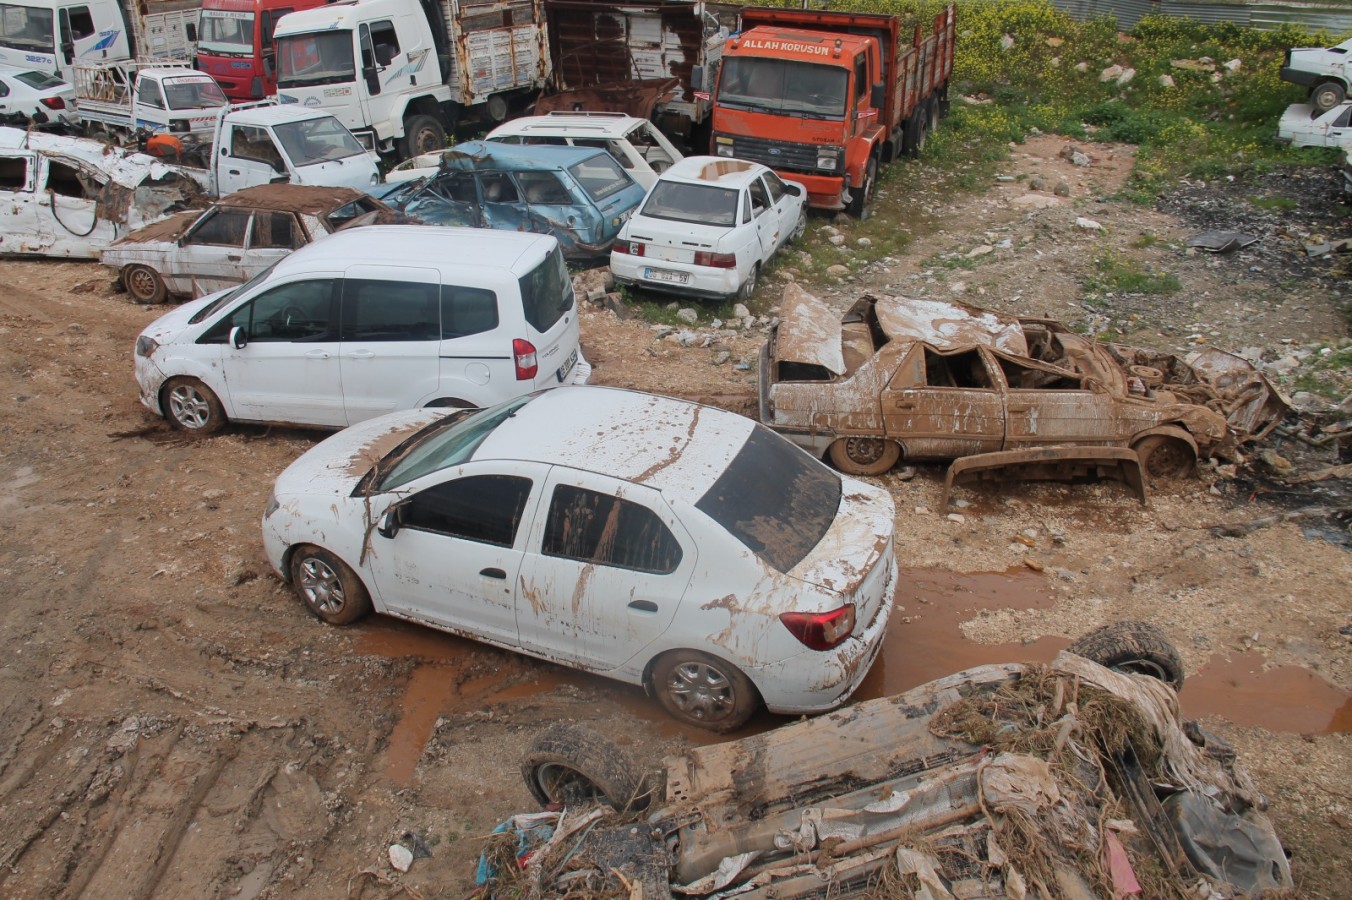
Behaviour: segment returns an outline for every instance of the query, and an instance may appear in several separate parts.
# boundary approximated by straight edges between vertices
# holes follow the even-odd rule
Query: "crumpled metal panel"
[[[840,316],[825,303],[796,284],[791,282],[785,289],[781,300],[782,318],[779,326],[776,347],[778,360],[820,365],[837,376],[846,371],[842,347],[842,324]]]
[[[877,318],[890,340],[922,341],[940,349],[949,349],[977,345],[987,346],[1019,356],[1029,355],[1020,320],[952,301],[883,297],[876,300]]]
[[[1214,348],[1209,348],[1190,357],[1187,363],[1217,391],[1226,409],[1227,419],[1232,427],[1254,438],[1264,437],[1274,429],[1291,409],[1289,401],[1249,362],[1233,354]]]

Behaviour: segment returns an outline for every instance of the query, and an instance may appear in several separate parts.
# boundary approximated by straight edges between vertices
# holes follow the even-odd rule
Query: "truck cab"
[[[253,185],[284,181],[294,184],[350,187],[369,191],[379,180],[376,158],[362,147],[347,129],[331,115],[322,111],[270,104],[260,104],[222,114],[212,153],[216,191],[221,197]]]
[[[69,78],[69,70],[76,59],[99,61],[132,58],[126,23],[116,0],[82,0],[62,3],[55,0],[4,0],[0,5],[0,62],[36,69]]]
[[[276,72],[274,34],[277,22],[285,14],[324,5],[329,0],[204,0],[199,18],[197,66],[217,79],[228,98],[236,102],[260,99],[276,93]]]
[[[210,76],[184,65],[176,66],[143,65],[136,63],[116,62],[105,64],[80,63],[73,67],[76,102],[79,115],[86,128],[100,128],[130,135],[139,133],[168,134],[190,142],[209,141],[218,117],[218,111],[229,103],[220,88]]]

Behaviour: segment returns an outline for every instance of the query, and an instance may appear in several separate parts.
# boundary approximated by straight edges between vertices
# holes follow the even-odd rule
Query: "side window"
[[[855,65],[856,97],[861,100],[868,94],[869,88],[867,61],[866,56],[862,55],[857,58]]]
[[[529,478],[500,475],[467,476],[434,486],[411,497],[401,512],[401,524],[406,527],[474,541],[508,547],[513,545],[533,483]]]
[[[758,216],[768,208],[770,204],[765,188],[760,179],[756,179],[750,186],[749,191],[751,198],[751,207],[753,216]]]
[[[940,354],[926,347],[925,352],[925,385],[931,387],[970,388],[994,388],[991,377],[978,351],[974,350],[949,354]]]
[[[1349,105],[1333,123],[1332,127],[1341,128],[1348,127],[1352,122],[1352,105]]]
[[[447,200],[475,205],[478,201],[473,175],[466,173],[456,173],[436,180],[431,187],[430,191],[443,197]]]
[[[751,211],[750,198],[748,193],[743,192],[740,207],[740,223],[745,224],[751,221],[752,216]]]
[[[244,327],[250,342],[305,342],[328,341],[336,339],[332,307],[336,279],[317,279],[290,283],[268,290],[221,319],[199,339],[199,343],[225,343],[233,326]]]
[[[278,19],[295,10],[292,8],[283,8],[263,11],[261,22],[261,45],[263,49],[272,48],[274,43],[273,37]]]
[[[766,187],[772,204],[776,204],[784,197],[787,192],[784,182],[773,172],[765,172],[762,177]]]
[[[235,157],[259,161],[271,165],[282,162],[282,158],[271,136],[266,129],[253,126],[235,125],[231,137],[231,154]]]
[[[210,215],[202,220],[199,224],[185,239],[185,245],[202,245],[242,247],[249,227],[250,211],[241,209],[218,208]]]
[[[391,21],[386,21],[371,23],[370,34],[374,49],[375,60],[378,65],[385,66],[389,65],[395,57],[399,55],[400,49],[395,29]]]
[[[639,504],[610,495],[567,485],[560,485],[554,490],[541,551],[546,555],[623,568],[662,574],[675,571],[683,552],[675,537],[653,511]]]
[[[574,202],[566,187],[554,172],[521,172],[516,176],[528,203],[546,205],[569,205]]]
[[[150,107],[161,109],[165,109],[165,103],[161,92],[159,83],[150,79],[144,79],[137,84],[137,100],[140,104]]]
[[[0,97],[7,97],[10,93],[10,89],[8,85],[2,80],[0,80]]]
[[[300,239],[300,230],[292,214],[274,211],[255,211],[249,243],[251,249],[270,248],[295,249],[303,243]]]
[[[72,38],[78,40],[92,36],[95,32],[93,18],[88,7],[73,7],[69,9],[69,23]]]
[[[91,195],[98,186],[77,168],[54,160],[49,160],[46,189],[55,194],[79,199],[94,199]]]
[[[1049,371],[1024,365],[1005,357],[997,357],[1002,372],[1009,387],[1015,390],[1063,390],[1072,391],[1085,390],[1081,377],[1071,372],[1059,371]]]
[[[487,173],[479,176],[484,202],[515,203],[520,201],[516,188],[511,179],[506,173]]]
[[[30,190],[28,159],[24,157],[12,157],[0,156],[0,190],[15,191],[26,191]]]
[[[441,339],[439,285],[433,284],[347,278],[343,285],[342,340],[347,341],[435,341]]]
[[[497,328],[499,323],[497,295],[491,290],[443,285],[441,291],[441,336],[443,340],[457,338],[491,331]]]

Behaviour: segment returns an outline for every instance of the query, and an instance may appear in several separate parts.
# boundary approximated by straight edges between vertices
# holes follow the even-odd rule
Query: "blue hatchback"
[[[426,177],[382,186],[373,193],[395,208],[431,224],[466,226],[551,234],[559,240],[566,258],[584,261],[607,256],[617,234],[646,194],[607,151],[587,147],[543,145],[511,145],[473,140],[444,151],[439,166]]]

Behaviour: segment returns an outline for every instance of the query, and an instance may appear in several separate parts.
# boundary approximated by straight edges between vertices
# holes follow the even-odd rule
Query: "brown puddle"
[[[1216,715],[1238,725],[1256,725],[1268,730],[1308,734],[1327,734],[1352,731],[1352,695],[1339,690],[1309,670],[1298,666],[1282,666],[1264,670],[1265,658],[1259,653],[1249,652],[1230,657],[1212,657],[1199,672],[1188,677],[1179,696],[1184,715],[1193,718]]]

